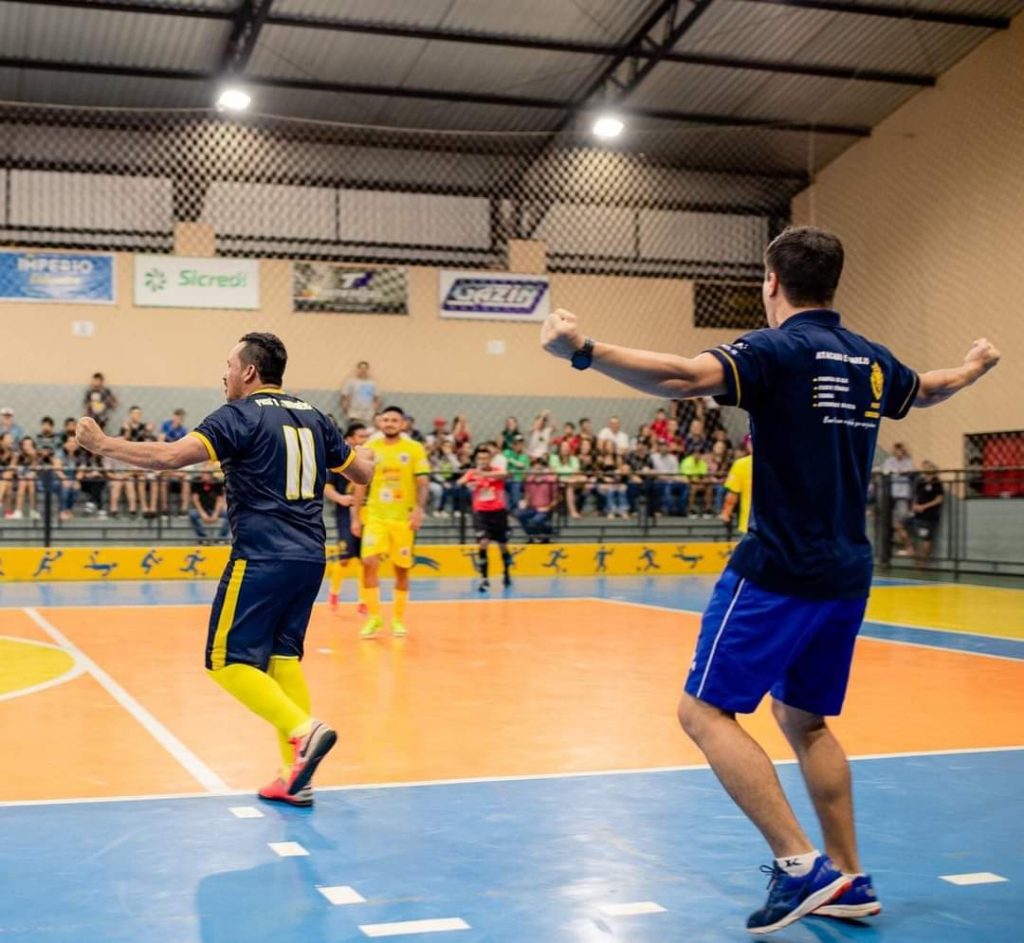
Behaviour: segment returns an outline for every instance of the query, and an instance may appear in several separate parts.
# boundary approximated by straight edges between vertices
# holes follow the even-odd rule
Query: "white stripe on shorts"
[[[716,634],[710,654],[702,676],[701,682],[695,697],[700,698],[704,688],[710,667],[712,662],[720,639],[733,610],[734,607],[745,584],[745,578],[742,578],[726,612],[719,629]]]

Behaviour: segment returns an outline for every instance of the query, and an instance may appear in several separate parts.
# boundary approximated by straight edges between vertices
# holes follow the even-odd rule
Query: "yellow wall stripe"
[[[248,561],[241,559],[236,559],[232,565],[232,569],[216,629],[211,654],[211,667],[215,670],[226,666],[227,637],[234,622],[237,604]]]

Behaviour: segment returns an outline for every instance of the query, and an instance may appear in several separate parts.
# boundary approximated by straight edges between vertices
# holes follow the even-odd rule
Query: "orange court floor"
[[[711,579],[533,580],[481,599],[464,580],[415,582],[408,617],[410,637],[360,641],[354,603],[346,601],[338,612],[316,605],[307,638],[305,666],[316,713],[340,731],[339,745],[317,772],[318,787],[669,768],[702,764],[704,759],[678,728],[674,710],[692,653]],[[271,777],[278,761],[274,733],[207,678],[202,662],[209,606],[198,602],[203,586],[168,586],[147,604],[132,602],[132,589],[104,586],[104,605],[94,605],[86,589],[51,587],[35,606],[27,588],[0,612],[0,752],[13,759],[0,781],[0,802],[159,795],[256,789]],[[880,584],[858,645],[847,704],[834,729],[853,756],[1018,747],[1024,740],[1024,595],[1014,590],[901,583]],[[764,705],[745,722],[775,760],[788,760],[791,754]]]

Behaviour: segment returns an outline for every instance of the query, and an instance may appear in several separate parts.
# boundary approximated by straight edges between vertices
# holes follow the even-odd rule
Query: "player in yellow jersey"
[[[351,525],[353,535],[362,538],[363,586],[369,616],[361,631],[361,638],[375,638],[382,625],[378,574],[381,557],[387,553],[395,569],[396,578],[392,633],[400,638],[406,635],[404,617],[409,591],[409,571],[414,564],[413,547],[416,532],[421,526],[429,489],[430,466],[424,446],[403,435],[404,413],[398,406],[389,406],[383,410],[378,419],[382,438],[369,440],[366,447],[374,451],[376,463],[375,473],[370,488],[356,486]],[[360,513],[365,505],[365,515]]]
[[[749,454],[736,459],[731,466],[724,485],[727,493],[719,517],[727,526],[731,524],[733,512],[739,502],[739,519],[737,529],[741,534],[747,534],[751,512],[752,490],[752,455]]]

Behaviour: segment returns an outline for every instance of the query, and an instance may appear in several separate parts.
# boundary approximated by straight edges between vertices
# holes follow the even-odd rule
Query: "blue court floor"
[[[429,938],[520,943],[555,941],[727,941],[747,938],[742,923],[764,893],[764,877],[757,869],[759,838],[726,799],[709,770],[691,770],[321,791],[315,812],[259,806],[259,818],[238,818],[231,810],[257,808],[247,795],[0,807],[4,867],[0,938],[7,943],[264,943],[365,940],[374,926],[417,921],[462,921],[468,928],[429,932]],[[885,909],[871,924],[809,918],[773,936],[780,941],[849,940],[910,943],[1019,943],[1024,919],[1024,839],[1020,811],[1024,750],[856,761],[855,768],[862,846]],[[782,765],[779,772],[802,817],[810,815],[793,765]],[[942,876],[989,873],[1006,880],[957,886]],[[319,888],[348,889],[364,901],[333,905]],[[655,911],[615,917],[607,909],[628,903]],[[291,842],[293,857],[281,857],[271,846]]]

